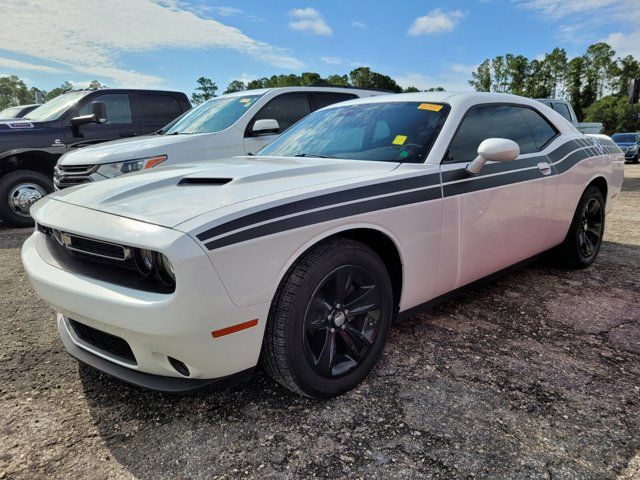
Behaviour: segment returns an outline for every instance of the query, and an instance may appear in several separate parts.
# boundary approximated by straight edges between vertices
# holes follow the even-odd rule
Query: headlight
[[[110,163],[102,165],[97,169],[97,173],[109,178],[116,177],[123,174],[139,171],[151,168],[163,162],[167,159],[167,155],[159,156],[113,163]]]
[[[160,253],[156,252],[155,256],[156,266],[157,271],[161,281],[168,286],[173,286],[175,283],[175,274],[174,267],[166,256]]]
[[[635,152],[638,148],[638,146],[637,145],[633,145],[628,147],[628,151]]]

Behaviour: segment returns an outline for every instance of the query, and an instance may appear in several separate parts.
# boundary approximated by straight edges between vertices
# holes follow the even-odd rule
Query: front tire
[[[601,246],[605,228],[605,203],[601,192],[596,186],[589,186],[581,197],[576,210],[568,233],[558,252],[561,262],[570,268],[585,268],[591,265],[597,256]]]
[[[29,213],[31,205],[53,191],[53,185],[51,179],[39,172],[28,170],[17,170],[6,174],[0,180],[0,219],[7,223],[8,225],[16,227],[26,227],[33,226],[34,222]]]
[[[293,267],[278,289],[271,307],[261,354],[261,362],[268,374],[285,387],[300,394],[316,398],[327,398],[339,395],[355,387],[369,374],[382,353],[393,315],[393,293],[390,279],[384,263],[372,249],[358,242],[344,238],[333,238],[318,245],[303,255]]]

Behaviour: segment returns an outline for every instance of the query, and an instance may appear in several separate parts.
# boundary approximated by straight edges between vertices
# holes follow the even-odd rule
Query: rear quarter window
[[[137,99],[138,107],[138,122],[142,124],[161,125],[166,125],[180,115],[182,111],[178,101],[175,97],[169,95],[155,94],[139,94]]]

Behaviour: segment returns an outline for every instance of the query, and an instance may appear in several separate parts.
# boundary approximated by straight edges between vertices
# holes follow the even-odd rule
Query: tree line
[[[532,98],[547,98],[566,99],[571,103],[580,121],[595,122],[603,122],[606,133],[610,134],[619,131],[640,131],[640,107],[629,105],[628,96],[629,83],[631,79],[640,77],[640,62],[631,55],[621,58],[616,56],[616,52],[606,43],[600,42],[589,46],[584,54],[570,59],[564,49],[556,48],[540,58],[530,59],[522,55],[507,54],[484,60],[472,74],[472,78],[468,83],[478,91],[511,93]]]
[[[630,54],[620,59],[608,44],[600,42],[589,46],[583,55],[570,58],[564,49],[558,48],[538,58],[530,59],[522,55],[507,54],[484,60],[471,75],[469,84],[478,91],[511,93],[532,98],[550,98],[565,99],[571,102],[580,121],[603,122],[606,133],[610,134],[616,131],[640,131],[640,107],[628,104],[628,88],[630,79],[640,77],[640,62]],[[395,93],[421,91],[412,86],[403,88],[392,77],[372,70],[368,67],[358,67],[346,74],[334,74],[324,77],[314,72],[274,75],[248,81],[232,80],[222,94],[263,88],[328,85],[386,90]],[[37,96],[46,101],[74,88],[69,81],[49,91],[27,86],[18,76],[0,77],[0,109],[16,105],[34,103]],[[195,90],[191,97],[192,103],[198,104],[217,95],[219,88],[213,80],[204,76],[197,79]],[[94,79],[87,88],[98,89],[107,87]],[[443,91],[443,87],[434,87],[425,91]]]

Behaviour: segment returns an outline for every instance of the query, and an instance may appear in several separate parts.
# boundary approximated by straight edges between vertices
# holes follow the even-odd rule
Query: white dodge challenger
[[[37,226],[22,248],[23,263],[34,288],[56,311],[60,338],[71,355],[105,373],[137,385],[161,391],[186,392],[247,379],[259,362],[277,382],[296,392],[321,399],[341,394],[362,381],[380,358],[392,321],[407,317],[470,286],[555,248],[564,264],[580,268],[592,264],[601,245],[606,215],[622,186],[624,162],[622,151],[607,137],[585,137],[557,113],[538,102],[510,95],[442,92],[380,96],[333,105],[307,116],[257,155],[168,167],[53,193],[31,207]]]

